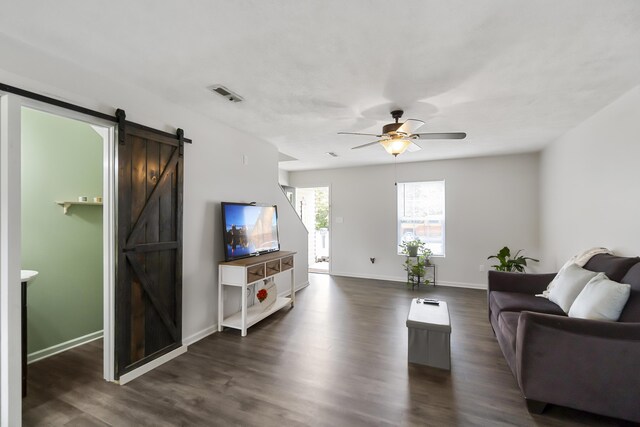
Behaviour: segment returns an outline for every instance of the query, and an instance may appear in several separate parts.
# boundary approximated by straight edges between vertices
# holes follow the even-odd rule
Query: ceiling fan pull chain
[[[394,186],[398,187],[397,186],[397,155],[395,155],[394,158]]]

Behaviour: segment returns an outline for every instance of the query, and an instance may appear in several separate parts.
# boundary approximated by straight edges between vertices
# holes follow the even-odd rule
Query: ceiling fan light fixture
[[[403,122],[398,122],[403,114],[403,110],[393,110],[391,114],[395,122],[384,125],[381,134],[377,134],[354,132],[339,132],[337,134],[365,136],[381,138],[375,141],[353,147],[351,149],[359,149],[371,146],[375,144],[380,143],[388,153],[396,157],[406,151],[417,151],[423,148],[413,142],[414,140],[449,139],[447,140],[462,139],[466,138],[466,133],[462,132],[430,133],[416,133],[419,128],[425,124],[424,120],[408,119]]]
[[[381,141],[381,143],[387,152],[391,155],[396,156],[405,152],[412,142],[410,140],[402,138],[397,138],[395,139],[390,139]]]

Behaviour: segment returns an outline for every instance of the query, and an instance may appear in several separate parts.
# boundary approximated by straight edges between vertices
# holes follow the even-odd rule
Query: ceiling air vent
[[[332,157],[338,157],[338,155],[334,152],[329,152],[325,153]]]
[[[221,85],[214,85],[209,87],[209,89],[213,92],[218,94],[222,96],[228,100],[234,102],[239,102],[243,101],[243,98],[239,95]]]

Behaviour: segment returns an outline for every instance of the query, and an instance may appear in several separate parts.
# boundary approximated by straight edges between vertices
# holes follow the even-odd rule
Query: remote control
[[[428,300],[424,300],[423,303],[423,304],[438,305],[439,305],[439,301]]]

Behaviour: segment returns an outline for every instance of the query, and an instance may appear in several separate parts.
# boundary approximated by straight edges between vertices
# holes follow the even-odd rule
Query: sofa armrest
[[[544,274],[513,273],[507,272],[501,272],[492,270],[488,272],[488,291],[498,291],[517,292],[531,294],[539,294],[543,292],[556,275],[556,273]]]
[[[590,320],[522,311],[518,323],[516,345],[516,368],[518,382],[525,398],[574,408],[640,422],[640,407],[636,391],[640,389],[640,376],[637,372],[640,355],[640,323],[621,323]]]

